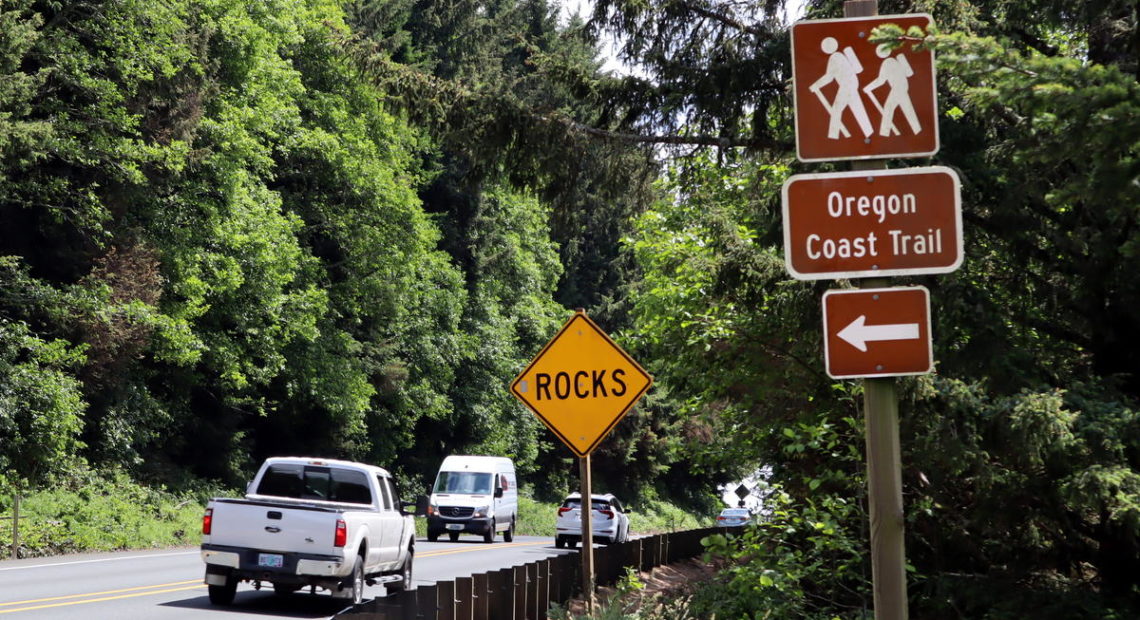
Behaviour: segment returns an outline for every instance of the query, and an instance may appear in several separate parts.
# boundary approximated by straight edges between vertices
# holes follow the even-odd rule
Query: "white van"
[[[445,531],[453,542],[457,541],[460,534],[465,532],[482,535],[486,543],[493,542],[496,532],[503,532],[503,540],[510,543],[514,537],[518,507],[515,467],[510,458],[486,456],[447,456],[441,466],[432,490],[427,513],[427,538],[433,543]]]

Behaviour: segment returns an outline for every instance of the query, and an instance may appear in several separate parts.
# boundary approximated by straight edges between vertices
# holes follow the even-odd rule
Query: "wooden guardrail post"
[[[473,577],[460,577],[455,579],[456,620],[473,620],[474,616],[474,581]]]
[[[621,549],[622,543],[612,545],[608,545],[600,549],[599,557],[601,558],[597,571],[599,576],[599,583],[609,586],[614,585],[620,577],[621,559],[622,556],[618,553]]]
[[[437,608],[439,609],[438,620],[456,620],[456,603],[455,580],[437,582]]]
[[[564,556],[562,568],[563,573],[562,577],[565,581],[564,586],[561,591],[561,599],[560,603],[565,604],[573,597],[581,592],[581,574],[580,570],[575,570],[574,564],[577,563],[580,567],[580,562],[578,556],[572,555]]]
[[[473,620],[490,620],[489,613],[489,601],[488,574],[484,573],[480,573],[472,575]]]
[[[421,607],[419,604],[418,588],[417,590],[405,590],[389,594],[387,597],[396,607],[392,616],[401,620],[416,620],[418,611]]]
[[[514,620],[514,584],[513,569],[506,568],[493,571],[496,576],[494,580],[494,586],[489,580],[489,589],[493,590],[489,608],[489,617],[497,619]]]
[[[439,594],[437,585],[431,585],[419,586],[416,590],[412,591],[415,597],[415,613],[413,617],[417,620],[439,620],[440,615]]]
[[[487,594],[486,598],[487,614],[487,618],[497,620],[502,612],[501,606],[502,592],[502,576],[500,571],[497,570],[486,573],[487,583]]]
[[[536,568],[536,596],[535,600],[536,604],[534,618],[537,620],[546,620],[548,611],[550,607],[552,587],[551,582],[551,572],[552,562],[549,560],[544,560],[537,563]]]
[[[642,539],[638,538],[630,541],[626,543],[624,563],[627,566],[634,567],[637,571],[642,571]]]
[[[535,562],[514,567],[514,620],[530,620],[530,614],[526,611],[535,606]]]

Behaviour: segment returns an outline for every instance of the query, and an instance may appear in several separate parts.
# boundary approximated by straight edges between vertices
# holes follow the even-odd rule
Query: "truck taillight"
[[[212,527],[212,516],[213,508],[207,508],[203,517],[202,528],[202,535],[210,535]]]
[[[613,511],[609,510],[600,510],[599,513],[603,515],[608,519],[613,519],[613,515],[614,515]]]
[[[565,507],[560,507],[558,510],[559,517],[560,516],[573,509]]]
[[[342,519],[338,519],[336,523],[336,528],[334,536],[334,547],[344,547],[347,542],[347,529],[346,522]]]

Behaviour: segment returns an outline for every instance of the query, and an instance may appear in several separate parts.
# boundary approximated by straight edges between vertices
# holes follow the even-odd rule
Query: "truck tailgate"
[[[342,512],[334,508],[240,499],[215,499],[213,505],[212,528],[209,542],[214,545],[236,546],[275,552],[296,552],[316,554],[334,554],[341,551],[333,546],[336,523]]]

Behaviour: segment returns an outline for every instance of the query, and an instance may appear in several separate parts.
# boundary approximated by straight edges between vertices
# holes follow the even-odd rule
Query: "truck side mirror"
[[[413,515],[419,517],[426,517],[429,503],[429,497],[426,495],[421,495],[416,498],[415,509]]]

